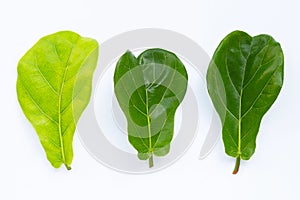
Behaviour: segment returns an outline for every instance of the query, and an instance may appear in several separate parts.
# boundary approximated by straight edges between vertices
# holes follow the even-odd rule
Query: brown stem
[[[240,162],[241,159],[239,155],[236,159],[236,162],[235,167],[233,173],[233,174],[237,174],[239,170]]]

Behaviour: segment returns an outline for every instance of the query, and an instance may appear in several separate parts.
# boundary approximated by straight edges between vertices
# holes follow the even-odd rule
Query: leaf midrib
[[[249,56],[251,55],[251,51],[253,43],[253,38],[251,41],[249,52],[247,56],[248,57],[244,57],[244,56],[241,49],[241,37],[239,41],[239,46],[240,52],[243,57],[245,60],[245,65],[242,78],[241,89],[239,99],[239,106],[238,129],[238,147],[237,158],[241,156],[242,152],[241,151],[241,143],[242,137],[241,132],[242,126],[241,121],[242,123],[242,101],[244,85],[245,75],[246,70],[248,62]]]
[[[63,136],[62,129],[62,102],[61,104],[62,99],[62,95],[63,93],[66,76],[68,70],[70,65],[69,64],[70,58],[73,52],[74,47],[75,45],[73,44],[71,48],[71,51],[67,60],[66,64],[66,68],[65,68],[63,77],[61,85],[60,90],[58,97],[58,128],[59,132],[60,144],[62,159],[62,161],[65,165],[66,163],[65,153],[64,146]]]
[[[148,91],[147,87],[145,91],[146,93],[146,112],[147,122],[148,132],[149,148],[149,152],[151,155],[153,150],[152,147],[152,141],[151,128],[151,124],[150,124],[151,122],[149,112],[149,102],[148,95]]]

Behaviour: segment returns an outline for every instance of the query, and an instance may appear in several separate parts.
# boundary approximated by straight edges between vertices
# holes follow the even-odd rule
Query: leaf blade
[[[161,49],[149,49],[140,54],[137,58],[129,51],[122,55],[117,64],[114,77],[115,93],[121,108],[126,116],[127,122],[128,138],[130,143],[138,152],[139,159],[145,160],[149,159],[149,166],[153,166],[153,154],[157,156],[164,156],[170,151],[170,143],[173,137],[174,121],[174,116],[177,108],[184,97],[187,86],[187,73],[184,66],[175,54]]]
[[[73,32],[67,31],[62,31],[43,37],[22,57],[18,64],[18,73],[17,88],[18,100],[25,115],[35,129],[48,158],[53,167],[57,168],[64,164],[69,170],[73,157],[73,150],[72,143],[77,121],[90,99],[91,83],[93,72],[96,66],[98,55],[98,45],[97,41],[88,38],[84,38]],[[82,87],[87,91],[78,93],[76,98],[81,97],[80,101],[73,98],[76,90],[82,83],[84,77],[87,83]],[[82,69],[89,72],[85,75],[81,73]],[[47,122],[46,118],[52,122],[52,123]]]
[[[248,160],[254,154],[256,146],[256,139],[261,121],[264,115],[272,105],[276,99],[281,89],[283,82],[283,67],[284,59],[282,50],[279,43],[274,40],[270,35],[260,35],[253,37],[242,31],[234,31],[223,39],[215,52],[208,69],[207,76],[208,91],[213,102],[215,108],[219,115],[223,125],[222,132],[222,136],[225,148],[225,152],[230,156],[237,158],[237,166],[239,166],[239,159]]]

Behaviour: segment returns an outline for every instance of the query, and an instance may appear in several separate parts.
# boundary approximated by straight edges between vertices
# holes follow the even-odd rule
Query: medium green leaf
[[[277,98],[283,83],[283,76],[284,56],[280,44],[268,35],[260,35],[253,37],[241,31],[234,31],[224,38],[218,47],[214,54],[208,69],[207,78],[208,91],[213,102],[214,106],[220,117],[222,124],[222,136],[226,152],[228,155],[236,158],[236,166],[233,174],[237,173],[239,167],[240,159],[249,160],[254,153],[256,146],[256,139],[262,118]]]
[[[187,88],[188,76],[185,68],[183,64],[175,54],[161,49],[149,49],[140,54],[137,58],[129,51],[122,55],[117,64],[114,75],[115,94],[122,110],[127,118],[127,124],[128,138],[130,143],[138,152],[138,158],[142,160],[149,160],[149,167],[153,167],[153,154],[157,156],[165,156],[170,151],[170,144],[173,136],[174,124],[174,116],[177,108],[183,99]]]
[[[69,169],[73,158],[73,150],[72,143],[77,121],[88,103],[91,95],[92,79],[93,73],[97,63],[98,53],[98,45],[97,41],[92,39],[81,37],[76,33],[68,31],[63,31],[46,36],[42,38],[22,57],[18,64],[17,94],[19,102],[24,113],[35,129],[37,134],[49,160],[53,167],[58,168],[63,164]]]

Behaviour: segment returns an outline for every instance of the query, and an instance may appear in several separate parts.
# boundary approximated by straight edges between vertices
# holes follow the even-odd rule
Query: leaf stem
[[[66,164],[64,164],[67,170],[71,170],[71,167]]]
[[[149,168],[152,168],[154,166],[153,161],[153,154],[151,154],[149,158]]]
[[[235,167],[233,173],[233,174],[237,174],[239,170],[240,163],[241,157],[240,159],[240,154],[236,159]]]

